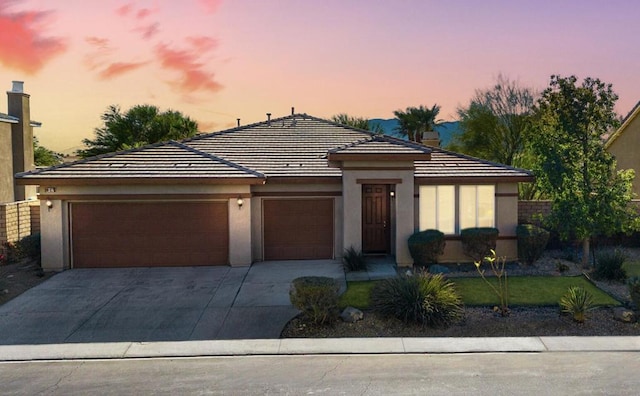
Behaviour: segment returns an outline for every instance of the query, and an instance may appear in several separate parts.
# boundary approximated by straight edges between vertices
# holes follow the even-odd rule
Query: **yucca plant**
[[[581,287],[573,286],[570,287],[565,295],[561,297],[559,304],[562,311],[564,313],[572,315],[573,320],[579,323],[583,323],[587,318],[587,312],[588,312],[594,309],[593,297],[591,293]]]
[[[366,259],[362,251],[357,250],[352,246],[345,250],[343,257],[343,266],[346,271],[363,271],[367,269],[367,264]]]

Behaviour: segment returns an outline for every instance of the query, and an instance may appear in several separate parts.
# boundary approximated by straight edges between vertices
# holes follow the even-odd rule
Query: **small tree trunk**
[[[589,268],[589,263],[590,243],[590,239],[591,238],[587,237],[582,240],[582,259],[581,263],[584,269]]]

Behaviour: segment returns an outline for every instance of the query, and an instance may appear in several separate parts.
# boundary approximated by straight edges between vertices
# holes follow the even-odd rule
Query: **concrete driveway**
[[[278,338],[283,326],[299,312],[290,305],[288,294],[290,282],[296,277],[310,275],[334,277],[344,284],[345,278],[340,262],[328,260],[314,261],[290,261],[257,263],[250,267],[235,268],[225,267],[88,269],[69,270],[58,274],[0,307],[0,344],[29,344],[139,341],[173,341],[192,340]]]

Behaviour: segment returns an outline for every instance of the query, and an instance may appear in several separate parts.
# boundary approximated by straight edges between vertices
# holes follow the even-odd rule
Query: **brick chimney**
[[[31,124],[29,95],[24,93],[23,82],[19,81],[13,81],[12,90],[7,92],[8,100],[8,115],[16,119],[18,121],[11,124],[11,130],[13,166],[13,175],[34,169],[33,130]],[[16,185],[13,180],[14,198],[15,201],[20,201],[31,197],[35,197],[36,193],[35,186],[26,186]]]

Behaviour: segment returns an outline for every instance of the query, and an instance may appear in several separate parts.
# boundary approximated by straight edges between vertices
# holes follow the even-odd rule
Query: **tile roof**
[[[327,157],[333,153],[347,153],[373,155],[405,155],[428,159],[431,153],[431,161],[415,160],[416,178],[510,178],[530,180],[532,176],[530,172],[501,165],[436,148],[426,146],[345,126],[303,114],[289,116],[198,136],[178,142],[160,143],[137,149],[104,155],[50,168],[21,174],[19,178],[47,179],[84,178],[201,178],[216,179],[243,178],[247,180],[274,177],[341,177],[341,168],[329,167]]]
[[[158,143],[134,149],[99,156],[40,170],[31,171],[19,174],[20,179],[39,178],[44,176],[48,179],[114,178],[248,178],[261,179],[265,176],[257,172],[229,162],[210,154],[201,152],[178,142],[171,141],[164,143]]]

